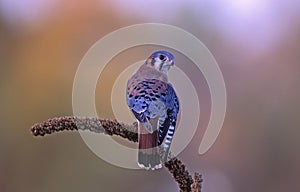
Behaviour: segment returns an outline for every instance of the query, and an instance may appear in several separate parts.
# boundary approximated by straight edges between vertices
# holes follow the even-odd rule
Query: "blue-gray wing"
[[[171,143],[172,138],[174,134],[175,128],[176,127],[177,115],[179,111],[179,101],[175,91],[171,84],[167,84],[167,89],[165,97],[165,105],[167,109],[167,112],[166,117],[163,122],[160,123],[159,128],[159,138],[158,144],[161,145],[165,138],[166,136],[166,143],[164,144],[170,145]]]

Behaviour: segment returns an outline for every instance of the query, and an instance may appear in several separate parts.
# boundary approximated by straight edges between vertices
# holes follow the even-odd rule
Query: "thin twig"
[[[168,161],[164,163],[164,165],[169,171],[173,176],[175,180],[178,184],[181,192],[186,192],[191,191],[191,185],[193,184],[193,180],[191,175],[190,175],[186,169],[184,164],[178,159],[177,158],[173,158]]]
[[[34,136],[43,136],[48,134],[52,134],[56,132],[66,131],[81,130],[86,130],[97,133],[102,133],[110,135],[117,135],[129,140],[129,141],[136,142],[138,141],[137,126],[136,124],[128,125],[129,124],[120,123],[115,120],[103,119],[92,117],[81,117],[68,116],[64,117],[57,117],[35,124],[31,127],[31,131]],[[201,187],[202,179],[200,174],[196,173],[195,172],[194,179],[192,177],[186,169],[186,167],[177,157],[172,157],[171,159],[164,163],[164,165],[173,176],[173,177],[178,184],[181,192],[201,192]]]
[[[203,181],[202,176],[198,173],[196,172],[194,175],[194,181],[192,185],[191,186],[191,192],[201,192],[201,186],[202,188],[201,184]]]

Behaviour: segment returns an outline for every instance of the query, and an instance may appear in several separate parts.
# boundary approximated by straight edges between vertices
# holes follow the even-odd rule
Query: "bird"
[[[174,64],[174,57],[172,53],[164,50],[159,50],[152,53],[133,75],[127,80],[126,95],[126,101],[129,108],[137,120],[138,126],[138,165],[142,168],[149,170],[155,170],[161,168],[163,163],[167,161],[172,140],[175,131],[178,112],[179,112],[179,101],[174,88],[168,81],[168,74],[169,70]]]

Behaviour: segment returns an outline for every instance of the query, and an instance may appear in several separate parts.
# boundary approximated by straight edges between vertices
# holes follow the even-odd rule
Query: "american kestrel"
[[[168,72],[170,67],[174,65],[174,56],[170,53],[166,51],[156,51],[150,55],[143,65],[138,69],[128,81],[127,84],[126,96],[127,104],[138,121],[138,145],[139,149],[138,156],[138,165],[144,168],[154,170],[162,167],[162,163],[166,161],[168,156],[171,143],[174,133],[176,125],[177,116],[179,109],[179,102],[175,91],[170,83],[168,83]]]

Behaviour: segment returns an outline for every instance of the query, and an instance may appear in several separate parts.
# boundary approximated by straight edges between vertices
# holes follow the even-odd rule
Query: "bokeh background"
[[[185,1],[167,0],[163,1],[115,0],[0,0],[0,147],[0,192],[28,191],[33,192],[64,191],[146,191],[178,191],[176,184],[166,170],[151,172],[140,170],[129,170],[113,166],[100,159],[89,150],[78,133],[61,133],[41,138],[33,138],[29,130],[31,125],[55,116],[72,115],[72,84],[77,67],[85,53],[98,39],[119,28],[138,23],[149,22],[159,22],[173,25],[183,28],[198,37],[209,49],[215,57],[224,75],[228,97],[228,106],[224,126],[215,144],[206,154],[200,156],[197,152],[205,126],[209,117],[209,94],[205,83],[198,86],[204,89],[201,105],[204,109],[197,133],[190,144],[179,156],[191,172],[197,171],[203,174],[204,181],[203,192],[231,192],[248,191],[265,192],[300,191],[299,175],[300,171],[300,123],[299,119],[300,111],[300,2],[295,0],[259,0]],[[99,116],[113,119],[109,94],[100,95],[105,91],[97,89],[96,99]],[[134,49],[143,56],[148,55],[154,47],[143,47]],[[119,74],[120,70],[117,65],[112,65],[108,71],[112,74]],[[104,85],[108,91],[114,81],[108,75]],[[118,60],[130,65],[125,52]]]

